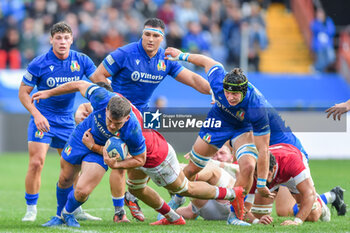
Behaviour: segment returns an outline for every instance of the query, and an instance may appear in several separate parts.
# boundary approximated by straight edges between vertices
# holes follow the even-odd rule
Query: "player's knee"
[[[58,184],[60,188],[67,188],[71,186],[72,186],[72,185],[74,181],[72,177],[69,177],[61,174],[59,178]]]
[[[42,168],[43,170],[44,163],[44,159],[38,158],[34,158],[36,159],[32,159],[30,162],[30,166],[29,164],[30,170],[31,170],[35,172],[41,172]]]
[[[133,194],[143,192],[143,191],[145,188],[149,179],[148,175],[146,178],[142,179],[128,179],[126,182],[126,183],[128,186],[128,190]]]
[[[309,215],[306,220],[312,222],[316,222],[318,221],[320,217],[320,213],[319,213],[316,211],[311,211]]]
[[[81,202],[85,202],[83,201],[87,200],[88,197],[90,193],[89,190],[88,190],[85,188],[81,188],[77,187],[74,192],[75,197],[77,201]]]
[[[279,207],[276,205],[276,212],[277,216],[284,217],[290,216],[289,215],[289,211],[288,209]]]
[[[246,177],[250,177],[254,172],[255,167],[255,163],[245,162],[246,163],[239,164],[239,165],[241,176]]]

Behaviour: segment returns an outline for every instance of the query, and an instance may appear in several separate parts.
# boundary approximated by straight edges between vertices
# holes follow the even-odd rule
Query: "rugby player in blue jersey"
[[[111,84],[114,91],[123,95],[139,110],[143,113],[146,108],[147,110],[148,103],[155,89],[168,75],[180,82],[191,87],[204,94],[210,94],[210,87],[208,82],[201,76],[185,68],[176,61],[165,60],[164,49],[159,47],[164,39],[165,23],[161,20],[156,18],[152,18],[145,21],[142,37],[138,42],[131,43],[116,50],[110,53],[98,67],[96,71],[90,79],[94,82],[107,82],[107,78],[111,77]],[[125,187],[124,185],[118,185],[114,186],[115,182],[111,182],[111,186],[113,201],[115,208],[115,216],[114,221],[117,222],[122,218]],[[143,217],[139,217],[141,214],[138,208],[131,207],[130,209],[133,216],[139,220],[143,221]],[[118,171],[113,170],[110,176],[110,180],[121,180],[122,173],[118,173]]]
[[[210,87],[208,82],[201,76],[185,68],[176,61],[165,60],[164,49],[160,47],[161,43],[164,39],[165,24],[162,20],[155,18],[150,18],[144,23],[144,27],[141,39],[137,42],[131,43],[116,50],[110,53],[98,67],[96,71],[91,77],[91,81],[96,82],[107,82],[107,78],[111,77],[111,85],[114,91],[121,94],[127,98],[139,111],[143,112],[147,109],[148,103],[153,92],[158,86],[168,75],[180,82],[192,87],[203,94],[210,94]]]
[[[103,88],[85,81],[78,81],[64,84],[53,89],[38,92],[33,95],[33,101],[42,101],[53,96],[71,93],[79,91],[85,97],[90,101],[93,111],[89,116],[76,127],[70,136],[62,154],[61,161],[61,170],[59,180],[57,186],[57,214],[42,226],[57,226],[65,224],[68,226],[76,227],[80,226],[73,215],[73,211],[84,203],[94,188],[98,185],[108,168],[104,161],[102,156],[97,153],[93,152],[93,148],[87,148],[82,141],[82,139],[88,130],[93,136],[96,144],[103,145],[111,136],[119,136],[127,145],[131,157],[117,163],[119,169],[125,169],[143,166],[146,161],[146,151],[145,140],[143,136],[141,127],[136,117],[131,108],[131,104],[126,98],[114,93],[110,92]],[[76,176],[81,172],[74,190],[70,189]]]
[[[285,143],[292,144],[307,156],[300,142],[285,124],[281,118],[264,97],[248,80],[241,70],[237,68],[227,73],[220,63],[204,55],[183,53],[179,50],[174,48],[168,48],[165,52],[168,60],[181,60],[190,62],[198,66],[204,67],[212,90],[214,94],[216,102],[208,114],[207,119],[214,118],[222,123],[220,128],[208,128],[202,127],[190,155],[191,160],[188,165],[184,170],[187,177],[191,179],[207,164],[209,160],[222,145],[228,140],[233,148],[240,168],[241,172],[237,179],[235,186],[243,186],[248,193],[253,181],[253,175],[256,163],[257,161],[257,190],[264,197],[274,198],[274,194],[270,192],[266,185],[266,180],[268,172],[268,150],[269,144]],[[228,224],[239,225],[242,223],[231,213],[228,218]],[[235,213],[239,219],[243,219],[243,213]],[[240,205],[244,203],[233,203],[233,205]]]
[[[37,203],[39,196],[39,192],[41,181],[41,173],[47,152],[50,146],[57,149],[60,155],[69,136],[72,132],[75,126],[73,115],[73,107],[75,94],[69,94],[57,97],[52,97],[35,104],[32,103],[30,95],[36,85],[38,90],[47,90],[68,82],[76,81],[82,79],[84,75],[89,78],[96,69],[90,58],[84,54],[71,50],[70,48],[73,42],[73,37],[71,27],[63,22],[52,25],[50,41],[52,47],[47,53],[37,57],[28,65],[26,72],[22,80],[19,90],[19,98],[26,109],[30,112],[31,116],[28,128],[28,137],[29,165],[25,181],[25,197],[27,205],[27,212],[21,221],[35,221],[37,213]]]

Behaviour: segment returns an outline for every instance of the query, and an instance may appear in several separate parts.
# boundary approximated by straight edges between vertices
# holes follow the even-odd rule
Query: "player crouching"
[[[270,162],[267,186],[271,191],[276,193],[280,188],[291,193],[297,204],[293,209],[294,202],[290,202],[284,192],[283,197],[283,202],[276,203],[276,209],[279,216],[289,216],[294,212],[295,219],[291,220],[286,220],[280,224],[283,225],[300,225],[305,221],[315,222],[319,220],[329,222],[331,217],[330,211],[326,204],[316,192],[306,157],[294,146],[288,144],[281,143],[269,147],[270,153]],[[251,190],[251,194],[255,193],[255,199],[254,199],[252,207],[250,209],[251,203],[246,203],[246,207],[250,210],[246,213],[245,218],[248,222],[255,224],[270,224],[274,221],[270,215],[272,211],[272,206],[274,199],[265,198],[255,191],[256,181]],[[293,203],[288,207],[287,203]]]

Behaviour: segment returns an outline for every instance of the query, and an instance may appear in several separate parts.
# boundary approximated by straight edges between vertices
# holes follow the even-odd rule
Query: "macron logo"
[[[52,66],[49,67],[52,72],[54,68],[54,67],[55,66],[50,65]]]
[[[141,60],[137,59],[135,61],[138,66],[140,62],[140,61]]]

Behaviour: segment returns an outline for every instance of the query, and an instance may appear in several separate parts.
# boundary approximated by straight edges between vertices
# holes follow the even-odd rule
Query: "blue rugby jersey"
[[[155,89],[165,78],[168,74],[174,78],[185,68],[177,62],[174,61],[164,60],[164,49],[160,48],[155,56],[151,58],[148,56],[142,46],[142,40],[138,41],[119,48],[111,53],[104,59],[103,64],[106,69],[112,76],[112,87],[114,91],[123,95],[142,112],[147,107],[150,97]]]
[[[118,136],[127,144],[129,151],[130,155],[136,155],[140,154],[146,150],[145,140],[142,134],[142,129],[134,113],[131,110],[130,118],[119,131],[114,134],[108,131],[106,124],[106,108],[110,99],[118,94],[110,92],[105,89],[93,84],[88,88],[86,92],[85,97],[90,101],[93,108],[93,112],[82,122],[78,125],[72,135],[80,144],[82,138],[85,131],[91,128],[91,133],[96,143],[100,145],[104,145],[109,138],[113,136]]]
[[[236,127],[244,126],[251,123],[255,136],[264,135],[270,133],[270,145],[281,143],[285,143],[292,144],[302,151],[302,147],[300,142],[286,125],[278,113],[259,91],[259,90],[249,83],[247,93],[242,102],[235,106],[231,106],[228,102],[225,96],[223,86],[223,81],[224,77],[227,73],[221,65],[214,65],[208,72],[208,80],[215,96],[216,102],[214,106],[212,107],[215,112],[219,116]]]
[[[42,55],[35,58],[28,66],[25,74],[22,80],[25,84],[33,87],[37,86],[38,91],[51,89],[68,82],[81,80],[85,75],[88,79],[96,69],[96,67],[90,58],[84,54],[70,49],[69,55],[66,59],[62,60],[56,57],[51,47],[48,53]],[[35,105],[42,114],[48,113],[63,114],[73,114],[73,109],[75,93],[56,96],[54,96],[47,99],[40,100],[39,103],[35,102]]]

